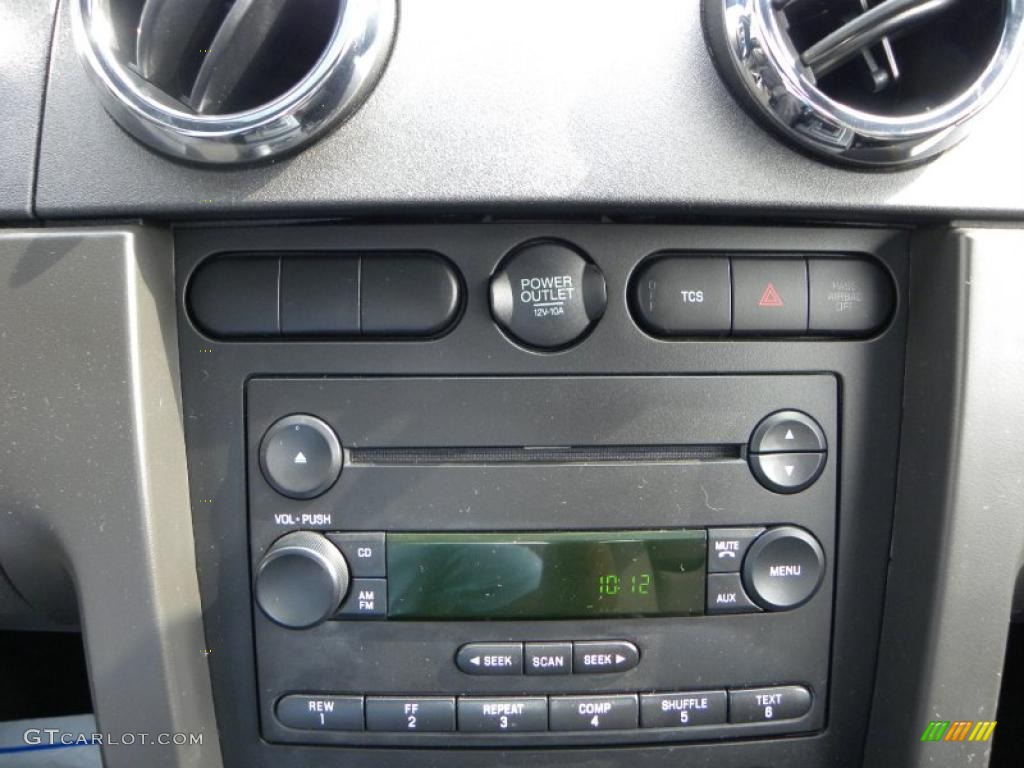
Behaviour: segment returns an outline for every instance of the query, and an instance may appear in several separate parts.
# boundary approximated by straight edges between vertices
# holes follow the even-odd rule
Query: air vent
[[[220,164],[258,161],[293,151],[352,114],[369,94],[383,72],[396,29],[397,0],[71,0],[76,48],[99,88],[105,109],[136,138],[165,153],[191,162]]]
[[[924,162],[953,146],[966,135],[966,123],[986,106],[1008,79],[1022,43],[1023,0],[703,0],[705,35],[718,69],[739,100],[757,117],[800,148],[834,160],[861,166],[892,167]]]

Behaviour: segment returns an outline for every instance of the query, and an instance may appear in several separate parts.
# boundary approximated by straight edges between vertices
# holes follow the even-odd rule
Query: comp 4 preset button
[[[575,696],[551,697],[549,707],[550,727],[552,731],[581,731],[634,729],[638,727],[638,697],[633,695],[579,697]]]
[[[523,643],[472,643],[462,646],[456,654],[456,664],[462,672],[473,675],[521,675],[523,671]]]

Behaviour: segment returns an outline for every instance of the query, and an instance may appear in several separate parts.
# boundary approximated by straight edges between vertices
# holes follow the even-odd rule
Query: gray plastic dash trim
[[[52,601],[36,584],[66,584],[67,592],[76,592],[99,731],[111,734],[200,734],[203,745],[124,744],[102,748],[106,768],[219,768],[221,762],[199,598],[182,424],[171,239],[167,234],[138,228],[0,232],[0,439],[0,560],[9,578],[36,609],[49,613],[66,611],[73,599]]]
[[[4,0],[0,20],[0,221],[30,218],[32,214],[37,145],[43,111],[43,102],[57,0]]]
[[[912,247],[909,342],[899,481],[880,657],[865,766],[987,766],[991,742],[921,742],[928,721],[995,720],[1015,581],[1024,551],[1024,487],[1020,475],[1024,462],[1024,412],[1020,406],[1024,383],[1024,327],[1017,315],[1024,278],[1024,230],[958,230],[919,236]]]

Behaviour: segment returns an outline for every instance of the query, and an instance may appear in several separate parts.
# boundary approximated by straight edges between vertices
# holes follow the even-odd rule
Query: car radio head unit
[[[248,479],[254,626],[262,733],[269,742],[349,745],[450,746],[451,733],[466,747],[653,743],[813,732],[824,726],[827,699],[836,495],[837,384],[831,375],[750,377],[428,378],[251,379],[247,385]]]

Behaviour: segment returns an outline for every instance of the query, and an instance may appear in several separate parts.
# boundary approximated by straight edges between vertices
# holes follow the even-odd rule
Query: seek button
[[[472,675],[521,675],[523,671],[523,643],[470,643],[461,647],[456,654],[456,664],[462,672]]]

